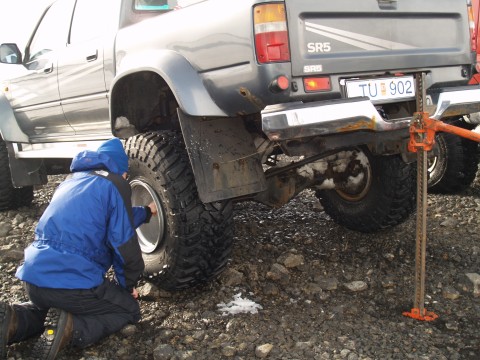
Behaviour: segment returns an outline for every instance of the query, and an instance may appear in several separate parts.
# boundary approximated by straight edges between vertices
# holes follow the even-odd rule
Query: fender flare
[[[166,83],[172,91],[181,110],[185,113],[192,116],[228,116],[213,100],[207,90],[203,81],[196,70],[192,66],[183,56],[171,50],[150,50],[143,52],[131,54],[121,53],[117,54],[117,60],[118,72],[110,88],[110,98],[112,99],[117,84],[124,78],[129,75],[145,71],[157,73]],[[109,112],[113,114],[112,107]]]
[[[0,95],[0,135],[2,139],[6,142],[10,142],[29,143],[29,138],[20,128],[12,108],[5,94],[2,92]]]

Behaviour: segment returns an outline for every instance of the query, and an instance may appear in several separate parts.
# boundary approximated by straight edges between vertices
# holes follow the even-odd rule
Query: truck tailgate
[[[412,69],[470,64],[472,60],[471,55],[466,0],[288,0],[286,5],[293,75],[298,76],[315,73],[350,73],[354,67],[355,72]]]

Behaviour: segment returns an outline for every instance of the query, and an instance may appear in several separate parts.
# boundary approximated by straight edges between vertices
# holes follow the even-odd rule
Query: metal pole
[[[427,206],[427,152],[420,148],[417,152],[417,202],[416,235],[416,257],[415,288],[414,307],[419,309],[420,315],[424,313],[425,282],[426,262],[426,228]]]
[[[431,321],[439,317],[431,312],[427,312],[424,306],[425,290],[426,256],[426,233],[427,203],[427,185],[428,169],[427,156],[428,152],[421,146],[416,149],[417,153],[417,206],[416,229],[416,252],[415,275],[415,285],[414,306],[410,312],[403,312],[404,315],[418,320],[427,321]],[[423,144],[426,136],[425,129],[425,123],[423,119],[423,115],[426,98],[425,79],[425,73],[417,74],[416,80],[417,96],[417,112],[414,116],[412,123],[416,130],[416,143]]]

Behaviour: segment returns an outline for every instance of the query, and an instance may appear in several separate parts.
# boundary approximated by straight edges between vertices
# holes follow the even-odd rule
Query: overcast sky
[[[33,29],[46,6],[52,0],[0,0],[0,43],[17,43],[23,54],[25,46]],[[0,64],[0,80],[11,77],[12,75],[20,72],[19,65]]]
[[[31,32],[43,10],[50,0],[0,0],[0,43],[9,42],[16,42],[22,47],[24,46]]]

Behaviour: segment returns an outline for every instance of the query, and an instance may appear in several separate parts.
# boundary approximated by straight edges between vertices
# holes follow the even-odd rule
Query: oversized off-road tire
[[[153,199],[158,207],[158,214],[151,219],[149,223],[141,225],[137,232],[145,263],[145,275],[160,287],[166,290],[176,290],[191,287],[205,282],[219,274],[226,267],[233,243],[233,208],[230,200],[204,204],[199,199],[192,169],[181,134],[169,131],[137,135],[128,139],[125,146],[130,160],[129,180],[132,188],[132,205],[148,205]]]
[[[449,133],[438,133],[435,138],[436,141],[428,161],[428,171],[429,175],[428,184],[428,188],[430,192],[448,194],[456,193],[464,190],[470,186],[475,179],[479,164],[478,143]]]
[[[400,224],[408,218],[414,211],[416,195],[416,169],[414,164],[408,164],[403,161],[400,156],[375,156],[363,149],[364,159],[364,175],[361,183],[353,190],[344,189],[340,187],[330,190],[317,190],[317,195],[326,213],[337,223],[352,230],[369,233]]]
[[[0,211],[12,209],[15,209],[22,206],[29,206],[33,199],[33,186],[28,186],[20,188],[14,188],[12,184],[9,164],[8,153],[5,142],[0,139]]]

